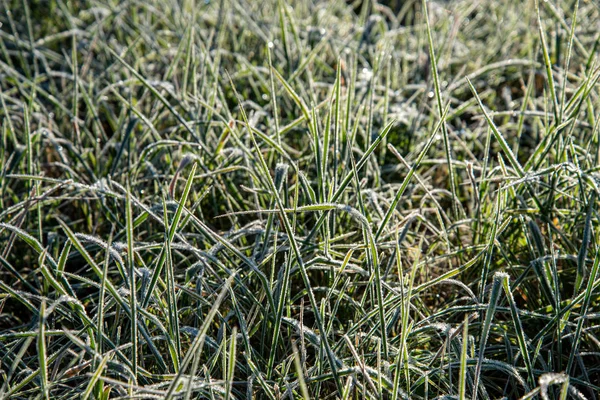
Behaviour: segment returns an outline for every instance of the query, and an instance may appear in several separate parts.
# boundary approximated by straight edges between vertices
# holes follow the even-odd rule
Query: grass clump
[[[432,398],[596,398],[600,380],[597,322],[599,298],[598,165],[600,156],[598,36],[599,6],[589,1],[437,1],[423,2],[236,0],[202,1],[2,1],[0,37],[0,398],[341,398],[427,399]]]

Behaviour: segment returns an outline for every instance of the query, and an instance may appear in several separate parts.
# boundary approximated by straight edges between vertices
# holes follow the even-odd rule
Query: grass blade
[[[462,343],[460,363],[459,382],[459,392],[458,394],[459,400],[466,400],[465,394],[466,392],[467,370],[468,346],[468,340],[469,318],[466,314],[463,323]]]
[[[191,189],[196,169],[196,165],[194,162],[191,173],[188,177],[184,191],[178,205],[176,212],[170,225],[168,233],[166,237],[167,244],[172,243],[172,241],[178,228],[179,222],[181,218],[183,210]],[[153,292],[162,271],[162,269],[166,260],[167,256],[166,250],[162,252],[154,270],[152,277],[144,298],[141,304],[142,308],[146,308],[150,301]]]
[[[443,137],[445,153],[447,161],[450,184],[452,196],[452,205],[455,217],[459,216],[458,208],[457,206],[458,202],[454,169],[449,137],[445,120],[445,115],[447,111],[444,108],[438,73],[437,60],[435,53],[431,28],[428,13],[427,0],[422,0],[422,6],[423,14],[426,24],[429,49],[429,56],[434,84],[436,98],[441,124],[441,129]]]
[[[138,334],[137,291],[136,276],[137,272],[135,266],[134,240],[133,235],[133,221],[131,199],[131,193],[128,189],[126,197],[126,215],[127,249],[127,260],[129,280],[129,297],[131,324],[131,341],[132,345],[131,352],[131,357],[132,371],[134,380],[134,384],[137,384],[138,366]]]
[[[45,300],[42,300],[39,312],[37,347],[38,359],[39,360],[40,380],[42,395],[43,399],[49,399],[50,391],[48,378],[47,363],[46,340],[45,335],[46,313],[46,305]]]

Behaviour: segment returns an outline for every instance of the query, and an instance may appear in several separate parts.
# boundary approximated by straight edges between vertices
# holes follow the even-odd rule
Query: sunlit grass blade
[[[537,12],[537,20],[540,39],[547,79],[548,87],[552,100],[554,117],[557,125],[560,121],[559,116],[559,107],[552,69],[552,63],[550,59],[549,52],[546,40],[544,31],[544,27],[541,20],[539,7],[538,0],[536,0],[535,4]]]
[[[303,371],[297,347],[294,343],[292,344],[294,360],[294,364],[298,378],[300,388],[303,399],[307,400],[311,399],[304,377],[304,371]]]
[[[39,312],[37,348],[38,359],[39,361],[40,380],[42,396],[45,399],[49,399],[50,391],[48,377],[47,352],[45,332],[46,316],[46,305],[45,300],[42,300]]]
[[[462,342],[460,363],[459,382],[459,389],[458,396],[459,400],[465,400],[466,387],[467,381],[467,371],[468,345],[469,341],[468,338],[469,322],[469,318],[466,314],[463,323]]]
[[[235,372],[236,356],[237,330],[235,326],[231,332],[230,343],[227,355],[227,370],[225,393],[225,400],[229,400],[232,395],[232,389],[234,376]]]
[[[102,358],[96,369],[96,370],[90,378],[86,387],[86,389],[82,395],[81,400],[87,400],[90,396],[95,387],[95,386],[103,372],[106,365],[109,359],[109,355],[107,355]],[[104,393],[103,392],[99,392],[100,396]],[[98,394],[95,396],[99,397]]]
[[[438,111],[440,118],[446,159],[448,167],[448,171],[452,196],[452,207],[456,218],[458,218],[459,214],[457,206],[458,202],[454,169],[451,146],[445,119],[445,115],[447,112],[444,107],[438,72],[438,66],[434,48],[433,37],[428,14],[427,0],[422,0],[422,5],[423,15],[426,23],[429,52],[429,60],[431,64],[431,70],[433,79]]]
[[[575,31],[577,23],[577,14],[579,7],[579,0],[577,0],[574,6],[573,11],[572,20],[567,49],[567,54],[565,59],[564,74],[561,91],[560,108],[560,117],[559,121],[563,122],[565,106],[566,98],[566,88],[568,80],[568,72],[572,55],[572,49],[575,36]]]

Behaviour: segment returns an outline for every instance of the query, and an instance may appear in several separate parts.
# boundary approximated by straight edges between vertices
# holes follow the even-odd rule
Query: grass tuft
[[[595,399],[600,391],[599,329],[600,279],[599,193],[600,127],[599,7],[595,1],[394,0],[362,1],[221,0],[67,1],[1,0],[0,11],[0,398],[301,399],[558,398]]]

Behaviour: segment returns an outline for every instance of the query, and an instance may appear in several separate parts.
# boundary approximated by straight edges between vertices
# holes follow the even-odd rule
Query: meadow
[[[600,392],[600,236],[599,232],[600,140],[600,6],[594,0],[354,0],[121,0],[1,0],[0,24],[0,398],[21,399],[558,399],[597,399]]]

